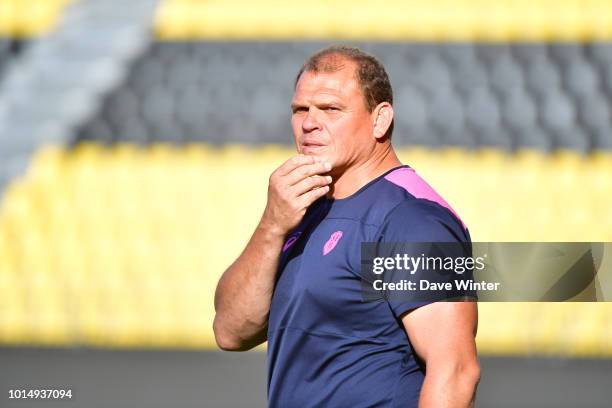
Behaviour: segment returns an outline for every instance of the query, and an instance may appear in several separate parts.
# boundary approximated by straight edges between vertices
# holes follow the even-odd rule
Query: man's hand
[[[297,155],[288,160],[272,173],[269,180],[268,199],[261,223],[280,235],[285,235],[299,224],[310,205],[329,191],[329,185],[332,181],[331,176],[321,175],[331,170],[331,164],[320,162],[315,156]]]
[[[332,177],[320,175],[330,170],[331,167],[311,156],[298,155],[290,159],[279,167],[270,177],[267,206],[260,222],[244,251],[224,273],[218,284],[215,296],[215,305],[216,313],[213,327],[217,344],[224,350],[242,351],[247,350],[265,341],[267,337],[267,325],[277,268],[279,255],[287,233],[298,225],[310,204],[328,192]]]

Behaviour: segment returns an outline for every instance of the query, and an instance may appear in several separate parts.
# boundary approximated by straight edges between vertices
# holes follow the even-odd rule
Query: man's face
[[[371,152],[376,141],[373,135],[372,114],[367,111],[364,98],[355,75],[355,64],[347,60],[342,69],[332,73],[307,71],[302,74],[298,81],[292,103],[292,127],[296,146],[299,153],[316,156],[333,165],[332,173],[341,171],[367,158]]]

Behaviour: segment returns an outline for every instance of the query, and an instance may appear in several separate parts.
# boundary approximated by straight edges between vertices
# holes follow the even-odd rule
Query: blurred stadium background
[[[263,210],[268,174],[292,153],[289,104],[295,74],[308,54],[334,41],[358,45],[383,59],[395,90],[396,121],[394,139],[403,161],[416,168],[461,214],[475,241],[612,241],[612,3],[608,0],[334,1],[314,2],[177,0],[0,0],[0,406],[153,406],[265,407],[265,348],[242,354],[216,352],[212,329],[214,288],[221,273],[241,250]],[[477,406],[504,407],[604,407],[612,402],[612,303],[517,303],[480,305],[478,344],[484,369]],[[53,386],[75,390],[71,402],[9,401],[8,389]]]

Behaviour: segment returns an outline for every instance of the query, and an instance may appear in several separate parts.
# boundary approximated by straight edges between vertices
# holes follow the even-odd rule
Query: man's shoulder
[[[404,240],[409,241],[418,240],[426,242],[470,241],[469,232],[459,217],[455,214],[453,210],[438,203],[424,198],[417,198],[413,196],[406,198],[394,206],[386,215],[380,229],[380,235],[383,240],[399,241]]]
[[[417,221],[426,219],[429,217],[444,218],[448,216],[448,211],[442,206],[435,202],[425,199],[409,197],[397,203],[393,208],[389,209],[385,218],[385,222],[406,220]]]
[[[459,216],[446,200],[413,169],[406,166],[394,170],[385,176],[385,180],[396,188],[402,190],[404,193],[403,199],[398,201],[388,213],[386,217],[386,221],[393,220],[409,219],[413,222],[425,222],[431,218],[435,218],[446,222],[459,224],[464,229],[468,229]]]

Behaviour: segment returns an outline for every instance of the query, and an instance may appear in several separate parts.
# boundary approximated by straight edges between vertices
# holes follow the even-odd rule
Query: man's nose
[[[304,119],[302,123],[302,127],[304,132],[312,132],[312,131],[320,129],[320,123],[318,119],[318,113],[316,112],[316,108],[310,108]]]

